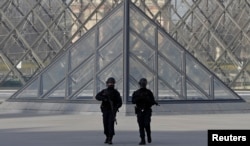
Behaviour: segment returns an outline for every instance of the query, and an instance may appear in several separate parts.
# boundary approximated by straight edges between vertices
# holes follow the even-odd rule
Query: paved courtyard
[[[101,116],[99,113],[95,114],[55,114],[27,113],[20,113],[8,112],[0,112],[0,145],[3,146],[91,146],[98,146],[107,145],[103,143],[104,137],[102,127]],[[146,145],[159,146],[207,146],[207,129],[250,129],[250,114],[205,114],[203,115],[173,115],[159,116],[153,115],[152,120],[152,134],[153,142]],[[125,116],[120,114],[118,117],[118,125],[116,125],[116,134],[113,141],[113,145],[122,146],[131,146],[138,145],[139,137],[138,129],[135,116]]]

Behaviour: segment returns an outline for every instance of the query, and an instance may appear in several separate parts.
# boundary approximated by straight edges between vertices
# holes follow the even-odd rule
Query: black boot
[[[147,136],[148,142],[149,143],[151,143],[152,142],[151,135],[149,135]]]
[[[145,138],[141,138],[141,140],[139,144],[140,145],[145,145],[146,143]]]
[[[107,144],[109,140],[107,136],[104,143],[106,143]]]
[[[112,141],[112,138],[114,137],[110,136],[109,135],[107,142],[107,143],[111,145],[112,143],[113,145]]]

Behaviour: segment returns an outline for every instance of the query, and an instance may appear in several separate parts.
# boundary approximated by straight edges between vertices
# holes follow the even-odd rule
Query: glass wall
[[[173,38],[162,28],[135,5],[131,2],[128,10],[124,10],[128,3],[121,3],[76,42],[57,55],[51,63],[37,75],[25,86],[11,97],[11,99],[34,99],[56,101],[89,100],[94,100],[95,94],[106,87],[106,79],[113,76],[116,80],[116,87],[122,95],[124,100],[130,102],[133,91],[138,90],[138,82],[140,78],[146,78],[148,81],[148,86],[153,92],[158,101],[185,101],[194,100],[198,101],[211,100],[237,100],[242,99],[229,88],[212,72]],[[123,79],[126,75],[129,79]]]
[[[39,1],[29,0],[1,0],[0,5],[0,43],[1,47],[0,52],[0,88],[6,87],[15,88],[19,88],[25,84],[48,65],[58,53],[63,52],[73,43],[75,42],[118,5],[124,0],[94,0],[90,1],[80,0],[69,0],[65,1],[59,0],[43,0]],[[239,89],[246,90],[250,88],[249,64],[250,48],[249,20],[250,7],[249,2],[245,0],[225,0],[221,1],[201,0],[197,1],[191,0],[130,0],[137,6],[150,18],[159,25],[203,64],[212,71],[226,84],[235,90]],[[156,40],[150,40],[153,34],[147,33],[154,31],[155,28],[146,28],[151,31],[144,32],[140,29],[133,31],[142,33],[141,35],[145,40],[153,46]],[[100,30],[103,34],[99,34],[101,39],[105,40],[107,35],[113,35],[102,31],[108,27],[104,25]],[[137,21],[131,25],[136,25]],[[114,31],[109,28],[108,31]]]

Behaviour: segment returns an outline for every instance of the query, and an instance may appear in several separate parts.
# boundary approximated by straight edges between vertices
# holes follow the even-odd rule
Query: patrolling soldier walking
[[[136,90],[132,95],[132,103],[137,105],[135,107],[135,112],[137,116],[137,120],[139,127],[139,131],[141,140],[139,144],[140,145],[144,145],[146,144],[145,137],[145,131],[146,131],[148,143],[150,143],[152,142],[151,133],[151,129],[150,125],[152,113],[152,111],[151,107],[154,105],[158,105],[158,104],[155,100],[152,91],[146,88],[147,84],[147,79],[143,78],[141,78],[139,82],[140,88],[141,89]]]
[[[116,121],[116,114],[118,110],[122,105],[122,100],[119,91],[114,88],[115,86],[115,79],[112,77],[111,77],[107,79],[106,84],[107,88],[105,89],[104,89],[98,93],[97,94],[95,98],[99,101],[102,101],[101,105],[100,109],[101,108],[103,118],[104,134],[106,135],[106,139],[104,143],[108,144],[112,144],[112,139],[115,134],[114,125],[114,124]]]

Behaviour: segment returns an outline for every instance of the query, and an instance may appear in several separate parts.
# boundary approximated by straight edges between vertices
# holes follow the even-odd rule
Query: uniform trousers
[[[115,135],[114,125],[115,121],[116,112],[112,112],[112,110],[104,110],[102,111],[103,115],[103,119],[104,133],[107,137],[113,137],[111,136]]]
[[[145,137],[145,130],[146,132],[148,137],[152,136],[151,135],[151,129],[150,125],[152,113],[152,109],[147,109],[142,111],[137,112],[137,121],[139,126],[139,130],[140,136],[143,140]]]

